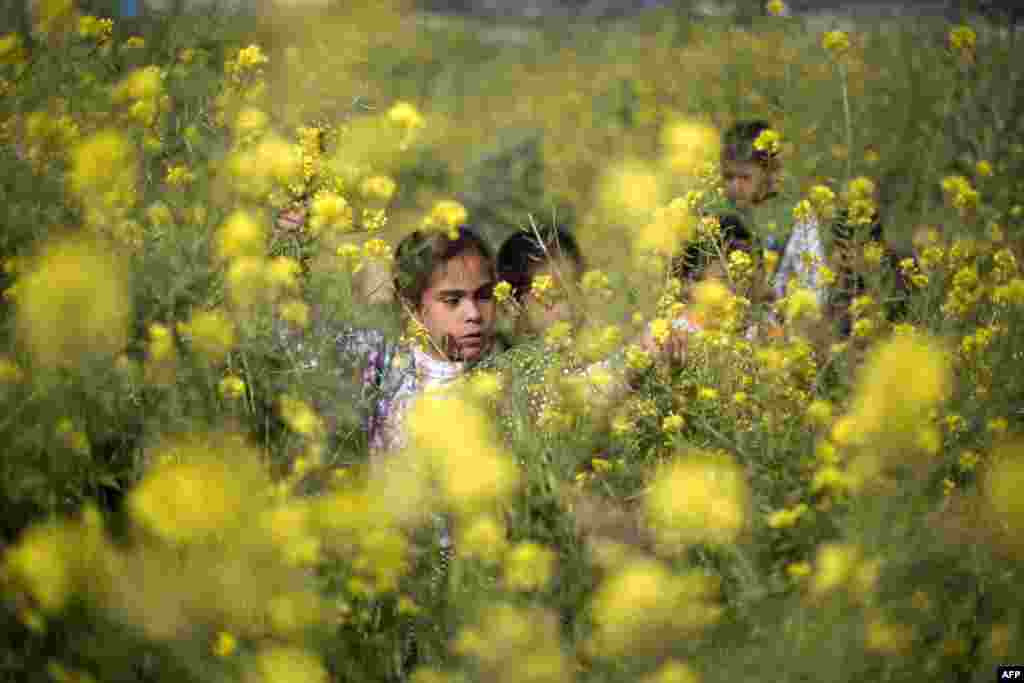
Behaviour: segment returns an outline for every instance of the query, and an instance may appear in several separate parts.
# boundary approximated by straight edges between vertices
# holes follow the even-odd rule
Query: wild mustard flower
[[[498,303],[505,303],[510,300],[512,293],[512,287],[509,282],[502,280],[495,285],[493,292],[495,299]]]
[[[197,454],[188,460],[158,464],[129,495],[128,506],[133,520],[166,541],[177,544],[205,543],[223,540],[241,529],[246,520],[247,501],[251,501],[254,491],[253,485],[263,480],[254,459],[243,463],[234,457],[229,462]]]
[[[661,141],[667,163],[672,172],[693,175],[701,168],[710,162],[717,162],[720,144],[718,131],[710,125],[690,120],[672,121],[664,126],[661,133]]]
[[[253,679],[270,683],[329,683],[329,675],[319,658],[311,652],[292,646],[274,646],[259,653],[253,665]]]
[[[766,9],[771,16],[784,16],[787,10],[786,4],[781,0],[771,0],[766,4]]]
[[[397,189],[397,185],[393,179],[388,176],[382,175],[375,175],[364,179],[360,185],[360,193],[367,199],[382,202],[389,202],[394,195]]]
[[[222,658],[226,658],[232,656],[236,651],[238,646],[237,639],[230,632],[222,631],[217,634],[216,639],[211,649],[216,656]]]
[[[831,221],[834,217],[836,212],[836,205],[835,207],[836,196],[835,192],[826,186],[822,185],[815,185],[810,190],[808,194],[808,198],[818,219],[823,222]]]
[[[664,418],[662,422],[662,430],[668,434],[673,434],[682,431],[685,425],[685,419],[681,416],[675,413],[671,413]]]
[[[0,64],[17,64],[24,60],[25,52],[22,37],[17,33],[8,33],[0,37]]]
[[[428,230],[432,229],[446,232],[451,240],[457,239],[458,228],[466,224],[469,217],[468,212],[463,205],[453,200],[440,200],[434,204],[429,215],[423,220],[423,227]]]
[[[976,46],[977,38],[977,34],[970,26],[962,25],[958,25],[951,29],[948,35],[948,40],[950,48],[954,51],[962,55],[972,54]]]
[[[491,425],[484,413],[474,403],[455,397],[437,397],[427,396],[417,401],[410,412],[407,421],[412,445],[437,473],[445,499],[460,512],[467,514],[483,505],[501,501],[519,485],[518,471],[510,458],[499,446]],[[454,432],[445,426],[457,422],[461,429]]]
[[[230,375],[225,377],[219,382],[218,387],[220,394],[225,398],[231,400],[236,400],[245,396],[245,382],[239,377],[235,375]]]
[[[112,354],[121,350],[127,343],[133,307],[123,266],[104,245],[79,238],[71,238],[46,247],[32,269],[19,279],[15,301],[17,326],[36,362],[48,367],[75,364],[89,354]]]
[[[508,554],[503,564],[504,572],[504,580],[507,586],[513,590],[526,591],[540,590],[546,587],[552,578],[556,560],[554,552],[534,542],[525,542],[516,545]]]
[[[95,39],[97,43],[102,43],[106,41],[111,37],[113,28],[113,21],[109,19],[103,19],[90,15],[85,15],[79,18],[78,27],[78,33],[80,37],[87,39]]]
[[[323,421],[306,402],[291,396],[283,396],[279,401],[281,416],[290,429],[298,434],[308,437],[316,437],[321,435],[323,431]]]
[[[145,39],[139,36],[130,36],[122,45],[122,50],[128,50],[143,49],[146,45]]]
[[[730,543],[735,541],[746,526],[749,491],[742,471],[728,458],[698,454],[694,454],[680,459],[664,467],[658,474],[646,500],[646,509],[654,531],[666,547],[680,547],[694,543]]]
[[[218,229],[217,240],[217,255],[223,260],[245,256],[255,257],[262,256],[266,248],[266,231],[262,221],[257,221],[252,214],[243,210],[235,210]]]
[[[838,30],[833,30],[825,33],[822,39],[822,47],[836,59],[843,57],[849,51],[851,46],[849,36],[846,32]]]
[[[991,163],[986,160],[980,160],[975,165],[975,170],[978,176],[983,177],[991,177],[993,174],[993,168]]]
[[[669,660],[655,672],[641,679],[641,683],[699,683],[700,679],[690,666],[678,660]],[[774,2],[781,4],[781,0],[774,0]]]
[[[757,151],[764,152],[770,155],[775,155],[780,152],[781,136],[779,132],[773,129],[766,129],[760,133],[753,143],[753,148]]]
[[[770,528],[777,529],[789,528],[795,525],[799,520],[808,511],[808,507],[806,503],[801,503],[792,508],[779,510],[774,512],[769,515],[767,524]]]
[[[178,332],[188,338],[192,347],[206,358],[215,362],[221,361],[234,346],[236,339],[236,330],[233,321],[225,314],[218,310],[196,312],[188,323],[178,323]]]
[[[723,610],[717,605],[718,585],[711,577],[695,572],[684,575],[674,575],[660,563],[649,560],[640,560],[629,563],[609,577],[600,587],[591,607],[595,624],[594,647],[602,656],[613,657],[653,645],[658,639],[653,634],[673,633],[679,636],[692,635],[717,622]]]

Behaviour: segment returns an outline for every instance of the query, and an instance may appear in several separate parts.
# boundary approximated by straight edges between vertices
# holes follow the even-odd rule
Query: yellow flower
[[[676,633],[681,636],[695,633],[716,622],[722,609],[713,603],[718,597],[717,582],[703,573],[693,572],[683,575],[674,575],[660,563],[648,559],[629,563],[611,576],[603,583],[593,601],[593,616],[596,629],[594,646],[605,656],[614,657],[651,645],[659,639],[656,634]]]
[[[506,584],[513,590],[530,591],[543,589],[552,578],[556,558],[552,551],[536,543],[530,542],[525,542],[517,545],[510,551],[504,563],[505,579]]]
[[[700,680],[692,668],[682,662],[674,660],[670,660],[665,664],[656,672],[642,679],[641,683],[700,683]],[[781,4],[781,0],[774,0],[774,2]]]
[[[460,528],[457,544],[461,555],[497,565],[506,549],[506,531],[501,523],[491,515],[480,515],[469,524]]]
[[[319,435],[323,429],[323,424],[320,418],[307,403],[290,396],[282,396],[279,402],[282,418],[291,430],[304,436],[311,437]]]
[[[101,206],[130,205],[134,203],[133,193],[136,183],[136,156],[128,139],[117,130],[104,130],[76,145],[72,151],[71,168],[69,176],[72,191],[85,203]]]
[[[544,344],[554,349],[564,349],[572,342],[573,324],[567,321],[558,321],[551,325],[546,331],[544,337]]]
[[[887,430],[903,433],[913,432],[948,393],[951,379],[948,363],[944,352],[933,340],[919,335],[894,337],[874,350],[862,371],[852,412],[861,429],[870,433]],[[908,376],[914,376],[914,382],[905,381]]]
[[[494,297],[497,302],[502,303],[506,302],[511,298],[512,292],[512,285],[506,281],[502,280],[495,285],[493,292]]]
[[[698,390],[697,395],[698,399],[702,401],[708,402],[717,400],[719,394],[717,390],[711,387],[702,387]]]
[[[708,163],[717,162],[720,144],[718,131],[710,125],[689,120],[669,122],[662,130],[661,139],[669,168],[674,172],[694,175]]]
[[[187,166],[181,165],[177,165],[169,168],[166,175],[166,183],[172,187],[180,187],[190,185],[195,179],[195,175]]]
[[[817,568],[811,588],[813,594],[822,595],[841,587],[851,579],[862,558],[861,552],[856,546],[848,544],[827,544],[818,551],[816,562]]]
[[[846,54],[850,48],[850,41],[849,36],[845,31],[834,30],[825,33],[822,40],[822,47],[836,58],[838,58]]]
[[[23,60],[24,56],[23,41],[20,35],[16,33],[9,33],[0,37],[0,64],[14,64]]]
[[[353,215],[352,208],[344,197],[331,191],[326,190],[317,193],[312,203],[311,210],[311,218],[309,222],[310,233],[316,236],[328,230],[347,231],[353,227]]]
[[[781,0],[770,0],[765,7],[771,16],[783,16],[787,10],[786,4]]]
[[[728,458],[696,454],[678,460],[664,467],[658,474],[646,500],[646,508],[653,527],[662,542],[668,546],[677,546],[703,542],[714,543],[730,543],[736,540],[745,527],[749,497],[748,487],[741,470]]]
[[[32,270],[19,279],[16,301],[16,322],[25,342],[37,362],[49,366],[75,364],[90,354],[112,354],[122,350],[127,343],[133,312],[132,300],[127,286],[126,273],[109,249],[98,243],[70,239],[46,247]]]
[[[393,196],[397,188],[395,181],[388,176],[380,175],[376,175],[364,179],[360,186],[360,191],[364,197],[385,202],[389,201]]]
[[[403,101],[399,101],[392,106],[387,113],[387,116],[390,121],[408,130],[412,130],[424,127],[424,119],[418,110],[410,103]]]
[[[770,514],[768,518],[768,527],[775,529],[788,528],[794,526],[807,511],[808,507],[806,504],[802,503],[793,508],[779,510]]]
[[[811,564],[805,561],[788,564],[786,568],[786,571],[789,576],[795,579],[800,579],[809,576],[813,570]]]
[[[142,37],[138,36],[132,36],[125,41],[122,45],[122,49],[128,50],[135,49],[143,49],[145,46],[145,41]]]
[[[253,680],[262,683],[328,683],[330,679],[327,671],[317,656],[308,651],[291,646],[275,646],[270,649],[265,650],[258,655],[254,666],[256,675]]]
[[[455,396],[439,396],[427,395],[416,401],[408,415],[407,422],[410,444],[436,472],[445,498],[461,512],[467,513],[486,503],[492,503],[509,495],[519,485],[518,471],[514,463],[502,449],[485,412],[475,404]],[[461,429],[453,431],[449,428],[451,424],[459,424]]]
[[[245,382],[240,378],[234,375],[229,375],[221,380],[218,386],[220,392],[223,397],[233,400],[238,399],[243,397],[245,393]]]
[[[662,430],[667,433],[677,433],[681,431],[685,425],[685,421],[683,417],[675,413],[671,413],[664,418],[662,422]]]
[[[778,154],[781,148],[781,136],[779,132],[773,129],[764,129],[754,141],[753,146],[755,150],[767,153],[772,156]]]
[[[222,312],[215,310],[199,312],[193,315],[189,323],[178,323],[179,333],[189,337],[192,346],[201,354],[216,362],[222,360],[235,345],[236,333],[234,323]]]
[[[248,212],[236,209],[220,227],[217,237],[217,251],[219,258],[224,259],[235,258],[243,256],[262,256],[266,248],[266,232],[262,221],[258,221]]]
[[[247,446],[239,446],[235,438],[209,442],[205,439],[193,438],[183,442],[169,444],[156,454],[156,464],[143,481],[134,488],[127,501],[132,519],[168,542],[177,543],[215,542],[239,533],[249,521],[248,504],[258,492],[270,484],[259,464],[259,455]]]
[[[981,160],[976,163],[975,168],[977,174],[982,177],[990,177],[993,173],[993,168],[990,162],[985,160]]]
[[[446,231],[451,239],[457,239],[457,229],[465,224],[468,220],[468,212],[463,205],[453,200],[440,200],[434,204],[430,213],[424,220],[424,228]]]
[[[964,25],[959,25],[950,30],[948,37],[950,47],[955,51],[963,53],[967,53],[971,52],[975,49],[977,38],[977,34],[971,27]]]
[[[268,63],[269,59],[258,45],[253,44],[245,48],[240,49],[236,55],[235,62],[238,68],[244,70],[254,69]]]
[[[303,301],[296,299],[290,299],[281,303],[279,310],[282,319],[298,327],[303,329],[308,326],[310,318],[310,310],[308,305]]]
[[[225,658],[230,657],[237,649],[237,639],[230,632],[222,631],[218,633],[212,648],[213,653],[218,657]]]
[[[635,371],[645,371],[653,365],[653,360],[648,352],[636,345],[631,345],[626,348],[625,355],[627,367]]]

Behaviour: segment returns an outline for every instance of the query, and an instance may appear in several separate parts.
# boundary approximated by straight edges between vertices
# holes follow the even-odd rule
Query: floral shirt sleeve
[[[797,222],[787,243],[773,282],[774,295],[779,298],[785,297],[787,285],[791,278],[796,277],[799,283],[815,292],[819,305],[824,305],[826,297],[826,290],[818,272],[819,267],[825,263],[825,256],[817,221]]]

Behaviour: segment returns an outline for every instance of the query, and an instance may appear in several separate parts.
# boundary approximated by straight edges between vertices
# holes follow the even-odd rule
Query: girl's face
[[[773,174],[757,162],[750,162],[724,161],[722,168],[722,173],[727,197],[735,203],[739,208],[748,209],[760,203],[771,192],[774,181]]]
[[[446,262],[434,271],[430,285],[422,294],[416,313],[430,335],[432,343],[427,350],[437,358],[458,361],[471,361],[480,358],[489,348],[493,339],[496,306],[493,298],[494,276],[491,262],[475,251],[467,251]]]
[[[541,302],[533,292],[527,291],[523,299],[523,310],[520,317],[520,330],[527,334],[540,334],[554,323],[572,319],[572,309],[567,294],[566,288],[575,285],[580,275],[575,263],[569,258],[556,258],[554,262],[538,263],[530,269],[529,275],[531,284],[537,277],[550,276],[554,283],[553,291],[549,291],[546,296],[546,301]]]

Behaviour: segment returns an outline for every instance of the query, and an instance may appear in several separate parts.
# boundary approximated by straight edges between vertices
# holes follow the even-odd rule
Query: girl
[[[364,423],[372,463],[378,463],[406,445],[405,416],[413,401],[426,391],[448,385],[495,349],[495,305],[493,299],[495,276],[492,253],[481,237],[471,228],[460,228],[454,240],[444,233],[413,232],[401,241],[395,252],[392,289],[397,307],[421,332],[421,344],[391,341],[379,330],[346,329],[339,332],[329,332],[331,351],[342,366],[355,365],[362,369],[358,376],[362,398],[368,403]],[[309,345],[291,331],[282,330],[280,336],[288,350],[297,352],[301,365],[308,370],[317,369],[319,362]],[[322,330],[328,324],[320,315],[316,325]]]
[[[733,126],[724,134],[721,152],[722,175],[725,185],[725,194],[733,209],[737,210],[743,218],[750,220],[754,210],[765,207],[779,195],[778,185],[781,172],[781,162],[771,145],[758,145],[758,138],[772,129],[766,121],[740,121]],[[775,299],[785,297],[788,281],[795,276],[803,286],[815,291],[820,307],[826,303],[826,291],[818,276],[818,267],[826,262],[818,224],[813,220],[805,222],[797,221],[782,249],[783,253],[772,282]]]

